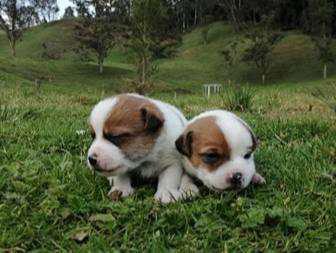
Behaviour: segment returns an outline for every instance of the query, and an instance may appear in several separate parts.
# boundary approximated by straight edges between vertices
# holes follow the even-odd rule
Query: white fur
[[[143,177],[159,177],[158,189],[155,195],[155,199],[165,203],[171,202],[180,199],[183,195],[179,190],[181,182],[182,171],[181,157],[175,148],[175,141],[182,132],[184,127],[187,122],[184,116],[175,107],[157,100],[147,98],[134,94],[127,95],[144,98],[150,100],[163,114],[165,121],[160,133],[153,148],[149,154],[141,160],[135,161],[131,161],[124,156],[120,149],[103,138],[103,126],[109,114],[118,101],[118,97],[105,99],[96,105],[92,111],[90,118],[90,122],[96,133],[96,138],[93,142],[88,152],[88,156],[96,153],[99,166],[110,171],[102,173],[109,178],[113,183],[111,191],[117,190],[122,192],[123,197],[131,195],[134,191],[131,185],[127,172],[134,170],[138,170]]]
[[[230,153],[230,160],[221,165],[220,167],[213,171],[209,171],[201,166],[200,168],[194,168],[194,167],[187,158],[184,158],[184,164],[188,173],[202,180],[205,185],[214,190],[224,190],[230,187],[230,179],[232,178],[233,174],[238,172],[242,173],[242,188],[248,187],[254,175],[258,175],[263,179],[260,175],[256,173],[253,155],[248,159],[244,159],[244,155],[248,153],[253,144],[251,134],[248,130],[249,126],[242,120],[232,113],[224,110],[216,110],[214,111],[208,111],[197,116],[189,122],[189,124],[201,118],[212,116],[216,118],[216,123],[221,130],[226,139],[231,150]]]

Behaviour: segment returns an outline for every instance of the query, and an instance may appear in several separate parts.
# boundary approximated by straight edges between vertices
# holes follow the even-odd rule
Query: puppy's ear
[[[146,130],[152,133],[154,133],[160,129],[163,125],[164,123],[164,119],[160,112],[156,109],[148,107],[144,107],[140,109],[142,119],[144,123],[144,126]]]
[[[259,140],[252,130],[251,129],[250,127],[249,130],[249,131],[251,135],[252,139],[252,144],[253,142],[252,147],[252,151],[255,151],[256,149],[259,145]]]
[[[182,134],[175,142],[176,149],[182,154],[190,158],[192,155],[192,149],[193,133],[194,132],[190,131],[185,134]]]

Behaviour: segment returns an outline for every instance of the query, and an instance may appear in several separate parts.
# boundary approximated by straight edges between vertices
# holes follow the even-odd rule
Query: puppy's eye
[[[202,157],[202,161],[207,164],[213,164],[217,163],[220,159],[220,158],[219,154],[215,153],[206,153],[208,154],[203,154]]]
[[[252,154],[253,153],[248,153],[244,155],[244,159],[249,160],[247,159],[251,159],[250,158]]]
[[[108,133],[104,133],[103,136],[104,138],[116,146],[119,146],[121,143],[122,139],[129,136],[129,134],[125,133],[126,134],[116,135],[110,134]]]
[[[94,133],[92,130],[91,135],[92,139],[94,140],[96,137],[95,131]]]

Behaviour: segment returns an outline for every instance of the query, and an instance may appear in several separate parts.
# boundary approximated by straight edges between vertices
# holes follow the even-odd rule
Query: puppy
[[[187,121],[183,115],[174,107],[165,103],[134,94],[124,94],[101,101],[93,108],[89,120],[92,132],[93,142],[88,151],[88,164],[90,168],[109,178],[110,182],[112,186],[109,195],[117,193],[122,197],[126,197],[132,194],[134,190],[131,184],[130,174],[135,174],[147,178],[158,177],[158,182],[157,191],[154,196],[156,200],[166,203],[181,199],[183,195],[179,188],[181,184],[182,170],[181,155],[176,151],[174,143],[176,139],[182,132]],[[190,182],[184,183],[189,180],[184,177],[183,182],[183,190],[197,193],[197,188]],[[190,185],[191,189],[187,189]]]
[[[175,144],[177,149],[184,157],[184,166],[188,174],[201,180],[209,188],[216,191],[222,191],[228,189],[242,189],[248,186],[252,182],[257,184],[261,184],[265,183],[265,179],[260,175],[256,173],[253,154],[257,146],[257,139],[249,126],[241,119],[232,113],[220,110],[216,110],[203,113],[191,120],[180,137],[176,140]]]

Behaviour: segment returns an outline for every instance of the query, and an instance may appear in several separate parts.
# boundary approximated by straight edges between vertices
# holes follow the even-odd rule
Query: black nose
[[[231,184],[234,186],[240,186],[242,182],[242,173],[238,172],[234,174],[233,175],[231,179]]]
[[[93,156],[89,156],[88,159],[91,166],[96,166],[97,164],[97,159]]]

